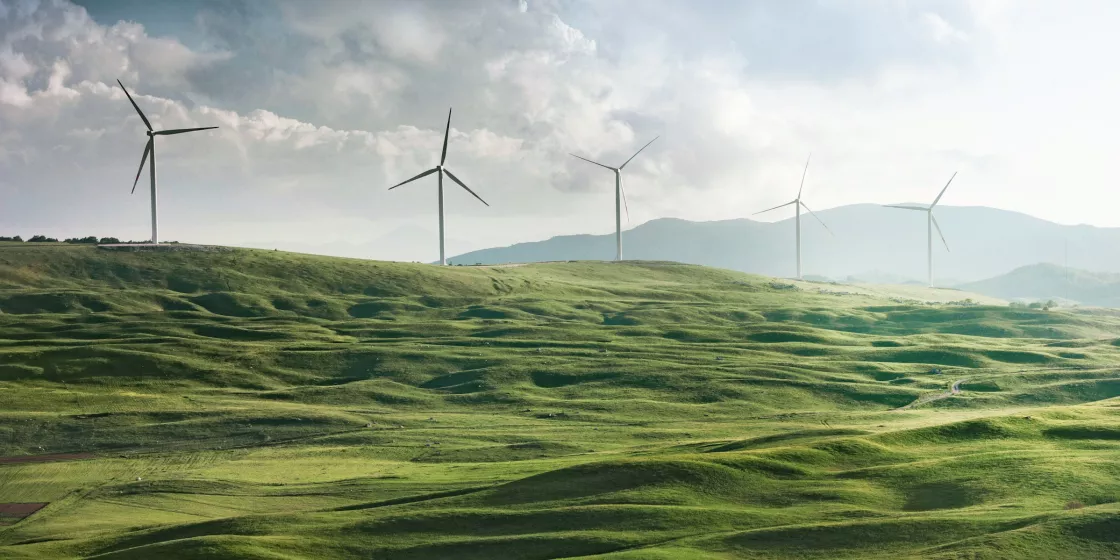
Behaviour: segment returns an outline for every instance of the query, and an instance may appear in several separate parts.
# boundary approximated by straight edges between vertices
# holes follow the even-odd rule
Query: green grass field
[[[76,245],[0,244],[0,458],[0,504],[47,503],[27,518],[0,513],[0,558],[574,558],[634,559],[801,558],[1114,558],[1120,555],[1120,316],[1108,312],[1019,310],[961,292],[798,283],[672,263],[557,263],[509,267],[452,267],[372,262],[253,250],[210,252],[114,252]],[[12,457],[88,453],[67,461],[12,462]]]

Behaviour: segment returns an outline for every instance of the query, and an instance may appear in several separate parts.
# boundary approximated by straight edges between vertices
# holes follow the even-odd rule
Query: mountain
[[[1039,262],[1063,262],[1068,257],[1069,266],[1120,273],[1120,228],[1101,228],[1085,225],[1065,226],[1016,212],[984,207],[945,207],[937,209],[937,217],[950,247],[950,253],[935,239],[934,267],[935,279],[941,286],[976,281]],[[889,278],[894,282],[926,280],[926,223],[922,214],[866,204],[839,207],[817,212],[835,234],[834,238],[809,216],[802,225],[804,274],[840,279]],[[670,260],[775,276],[794,275],[794,219],[768,223],[744,219],[704,222],[668,218],[653,220],[622,233],[625,259]],[[543,241],[475,251],[452,257],[451,262],[461,264],[613,259],[615,242],[612,234],[562,236]]]
[[[1070,300],[1087,305],[1105,307],[1120,307],[1120,274],[1095,272],[1068,268],[1055,265],[1042,263],[1018,268],[1006,274],[980,281],[959,285],[960,289],[1006,299],[1049,300]]]

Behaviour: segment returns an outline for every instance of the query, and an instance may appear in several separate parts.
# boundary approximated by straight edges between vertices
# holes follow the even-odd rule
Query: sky
[[[805,159],[812,153],[804,199],[813,210],[857,203],[930,202],[953,173],[959,172],[941,204],[1006,208],[1060,223],[1120,227],[1113,158],[1120,150],[1120,69],[1111,53],[1120,52],[1120,36],[1112,32],[1120,4],[1109,0],[801,0],[608,0],[376,0],[179,0],[173,3],[132,0],[0,0],[0,235],[105,236],[142,240],[151,234],[147,174],[129,195],[146,140],[142,123],[115,82],[123,81],[157,129],[218,125],[219,129],[158,139],[160,239],[261,247],[370,258],[428,261],[438,258],[436,181],[434,175],[392,191],[387,188],[437,164],[448,110],[453,108],[447,167],[490,204],[488,208],[449,181],[446,196],[448,254],[569,234],[614,231],[613,176],[569,153],[617,166],[653,137],[660,137],[625,169],[629,228],[661,216],[701,221],[742,218],[795,197]],[[787,219],[790,207],[756,219]]]

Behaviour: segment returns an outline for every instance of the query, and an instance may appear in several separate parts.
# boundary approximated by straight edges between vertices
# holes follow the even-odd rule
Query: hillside
[[[1116,430],[1120,316],[973,304],[965,291],[784,282],[732,271],[663,262],[559,263],[506,267],[433,267],[252,250],[205,252],[110,252],[90,247],[0,244],[0,557],[7,558],[642,558],[1110,558],[1120,554],[1120,433]]]
[[[1072,267],[1120,273],[1120,229],[1060,225],[1018,213],[993,208],[938,206],[937,215],[952,252],[935,246],[935,278],[941,286],[990,278],[1022,266],[1043,262],[1068,262]],[[926,279],[926,227],[922,215],[863,203],[817,212],[835,234],[831,236],[811,217],[802,223],[804,274],[843,280],[879,277],[895,282]],[[676,219],[655,219],[623,232],[624,255],[627,259],[668,260],[781,277],[794,276],[794,222],[792,218],[772,223],[757,222],[746,219],[709,222],[693,222]],[[557,237],[544,241],[476,251],[453,257],[450,262],[466,264],[571,260],[614,259],[614,234]]]
[[[1104,307],[1120,307],[1120,274],[1093,272],[1042,263],[1018,268],[1006,274],[992,278],[959,286],[963,290],[976,292],[1000,298],[1044,301],[1051,300],[1071,300],[1084,305]]]

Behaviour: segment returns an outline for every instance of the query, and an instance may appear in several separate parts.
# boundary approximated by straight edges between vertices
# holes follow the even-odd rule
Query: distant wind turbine
[[[448,118],[440,163],[434,167],[388,189],[391,190],[434,173],[438,173],[438,202],[439,224],[440,264],[446,266],[445,249],[444,204],[443,178],[445,174],[452,180],[487,206],[490,205],[443,166],[446,160],[451,116],[451,109],[449,109]]]
[[[932,276],[933,274],[932,239],[932,232],[935,227],[947,251],[949,251],[948,245],[933,213],[933,209],[942,197],[958,172],[954,172],[952,176],[932,204],[927,207],[914,205],[885,205],[886,207],[922,211],[927,212],[927,250],[928,272],[928,283],[931,288],[933,284]]]
[[[163,135],[171,135],[219,128],[215,126],[207,127],[154,131],[151,124],[121,82],[117,80],[119,84],[147,128],[146,132],[148,139],[134,183],[131,193],[134,193],[140,176],[145,164],[150,157],[149,169],[150,173],[151,205],[152,234],[151,243],[158,244],[157,219],[156,157],[154,141],[156,136]]]
[[[639,154],[659,137],[656,137],[640,149],[620,166],[616,168],[605,165],[574,154],[569,154],[574,157],[610,170],[614,172],[616,180],[616,250],[616,261],[622,261],[621,222],[621,218],[622,206],[626,206],[626,210],[628,221],[628,205],[626,205],[621,173],[622,169]]]
[[[806,162],[797,197],[792,201],[755,213],[757,215],[787,206],[794,205],[796,209],[796,270],[798,280],[802,279],[801,244],[801,224],[800,219],[802,206],[807,211],[822,224],[831,236],[833,234],[825,223],[814,213],[809,208],[801,199],[806,175],[811,157],[811,153]]]

